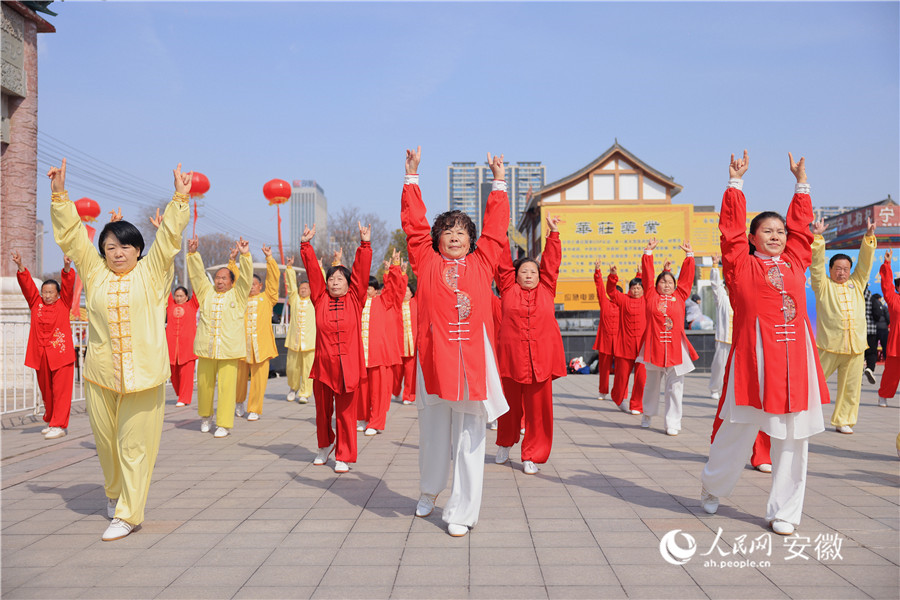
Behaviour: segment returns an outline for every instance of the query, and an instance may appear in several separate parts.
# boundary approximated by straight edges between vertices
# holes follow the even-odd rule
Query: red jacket
[[[312,301],[316,311],[316,349],[310,377],[340,394],[354,392],[366,376],[364,355],[361,337],[361,314],[365,302],[372,257],[370,242],[362,242],[356,253],[347,294],[339,298],[333,298],[328,294],[325,280],[314,250],[307,241],[301,244],[301,256],[308,275]]]
[[[690,295],[694,277],[694,260],[692,256],[686,256],[677,280],[677,286],[673,294],[663,296],[658,293],[655,286],[655,276],[652,254],[645,253],[642,258],[642,273],[641,278],[644,287],[646,300],[647,326],[644,339],[644,362],[659,367],[670,367],[681,364],[683,356],[682,343],[686,344],[692,361],[700,357],[689,341],[684,330],[685,312],[685,301]]]
[[[809,226],[814,218],[809,194],[794,194],[786,216],[788,234],[786,246],[780,263],[750,255],[746,221],[746,199],[739,189],[728,187],[724,193],[719,224],[724,277],[734,312],[732,345],[725,377],[725,390],[733,376],[736,405],[756,407],[773,414],[797,413],[808,409],[809,390],[808,385],[809,373],[814,368],[818,378],[821,403],[828,403],[830,397],[815,347],[815,341],[806,310],[806,270],[812,262],[811,244],[813,239]],[[812,361],[807,360],[807,334],[813,345]],[[763,356],[757,356],[757,329],[761,339]]]
[[[595,342],[592,348],[602,354],[613,355],[615,340],[618,334],[620,313],[619,308],[608,296],[602,282],[602,274],[600,270],[595,270],[594,277],[594,281],[599,305],[601,311],[599,323]]]
[[[418,278],[418,300],[419,316],[417,343],[426,392],[454,402],[463,399],[464,381],[468,386],[470,400],[482,401],[487,398],[484,335],[486,329],[489,341],[495,338],[491,304],[493,272],[503,245],[509,223],[509,204],[506,192],[493,190],[488,198],[482,232],[474,252],[459,260],[448,260],[432,247],[431,228],[418,184],[404,184],[401,203],[401,221],[408,240],[408,254],[411,265]]]
[[[193,347],[197,326],[197,314],[199,307],[199,302],[193,292],[191,298],[181,304],[176,303],[172,294],[169,295],[166,318],[166,334],[170,365],[185,364],[197,358],[193,351]]]
[[[630,360],[635,360],[640,350],[643,340],[647,322],[646,313],[646,295],[635,298],[616,289],[618,274],[612,273],[607,278],[606,292],[613,302],[619,309],[619,330],[613,344],[614,356]]]
[[[51,305],[45,304],[27,269],[17,272],[17,280],[31,311],[30,332],[26,350],[25,365],[36,370],[40,368],[42,355],[46,355],[51,371],[75,362],[76,354],[73,342],[69,315],[73,300],[73,292],[76,275],[74,270],[62,271],[60,285],[60,298]]]
[[[369,314],[367,368],[379,366],[391,366],[401,363],[400,346],[401,341],[395,324],[398,319],[399,310],[406,288],[402,274],[398,266],[391,266],[389,270],[384,273],[384,286],[381,294],[372,298]]]
[[[886,355],[892,357],[900,356],[900,296],[895,288],[891,264],[885,260],[880,269],[882,292],[883,298],[888,305],[890,321],[888,343],[886,349]]]
[[[512,262],[508,239],[497,266],[496,281],[501,294],[502,318],[497,343],[498,367],[501,376],[522,383],[537,383],[566,376],[566,363],[560,329],[555,317],[554,301],[561,256],[561,246],[558,232],[551,232],[546,241],[540,264],[538,286],[531,290],[524,289],[516,281],[516,272]]]

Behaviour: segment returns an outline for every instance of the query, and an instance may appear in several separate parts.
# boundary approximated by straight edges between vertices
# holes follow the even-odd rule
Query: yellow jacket
[[[89,325],[88,346],[84,374],[86,380],[104,388],[125,394],[151,389],[165,382],[170,375],[165,328],[166,306],[174,272],[172,267],[174,258],[180,249],[183,228],[188,224],[190,214],[187,196],[176,195],[167,206],[154,240],[147,253],[129,273],[118,275],[110,270],[89,239],[75,207],[65,192],[55,197],[50,210],[55,239],[65,255],[72,259],[84,285]]]
[[[270,256],[266,260],[267,268],[265,287],[262,293],[248,298],[245,316],[246,363],[257,364],[278,356],[272,324],[273,307],[278,301],[279,278],[280,274],[279,266],[274,258]]]
[[[209,280],[199,253],[189,253],[187,259],[189,276],[200,306],[198,325],[194,343],[194,353],[199,357],[213,359],[245,359],[247,350],[244,335],[244,315],[247,304],[252,276],[252,258],[249,252],[240,256],[241,268],[234,285],[228,292],[217,293]]]
[[[864,352],[868,346],[866,330],[866,316],[864,292],[874,260],[876,241],[874,236],[864,238],[859,250],[856,266],[848,281],[843,284],[836,283],[828,276],[825,253],[825,242],[822,236],[816,235],[812,244],[812,262],[810,266],[811,286],[815,294],[817,318],[816,342],[819,349],[837,354],[859,354]]]
[[[316,328],[315,323],[315,309],[310,298],[303,298],[299,297],[296,273],[293,268],[288,268],[285,276],[288,302],[290,309],[290,322],[286,340],[286,347],[292,351],[309,351],[315,349]]]

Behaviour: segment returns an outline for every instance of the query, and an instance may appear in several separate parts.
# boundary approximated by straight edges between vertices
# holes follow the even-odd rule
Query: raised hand
[[[504,180],[505,173],[504,160],[504,155],[502,154],[498,156],[492,156],[489,151],[487,154],[487,160],[492,172],[494,180]]]
[[[748,151],[745,149],[743,153],[743,158],[735,160],[733,153],[731,156],[729,168],[729,174],[731,178],[736,178],[740,179],[745,174],[749,167],[749,160]]]
[[[150,217],[149,220],[152,225],[157,229],[161,226],[162,218],[160,214],[160,209],[157,207],[155,217]]]
[[[791,153],[789,152],[790,171],[796,176],[797,183],[807,183],[807,178],[805,168],[805,158],[802,156],[799,162],[795,162]]]
[[[874,221],[867,217],[867,227],[866,236],[870,236],[870,237],[875,235],[876,224]]]
[[[671,271],[671,262],[670,260],[666,260],[663,267],[663,271]]]
[[[561,218],[558,216],[552,216],[548,214],[546,220],[548,227],[551,232],[558,232],[558,225],[561,221]]]
[[[364,228],[358,220],[358,226],[360,234],[360,238],[362,242],[369,242],[371,237],[371,224],[366,225]]]
[[[617,267],[615,264],[611,264],[610,266],[609,273],[612,275],[617,275]]]
[[[308,242],[314,237],[316,230],[315,223],[311,229],[306,225],[304,223],[304,229],[303,233],[301,237],[301,242]]]
[[[595,262],[595,271],[601,271],[602,267],[602,263],[600,258],[597,258]]]
[[[402,257],[401,253],[395,248],[392,248],[392,258],[391,263],[397,266],[401,265]]]
[[[409,175],[417,174],[417,169],[421,159],[421,146],[418,146],[415,152],[409,149],[406,150],[405,172]]]
[[[72,259],[68,256],[64,256],[64,266],[63,270],[64,272],[68,272],[72,269],[71,268]]]
[[[272,251],[271,247],[267,245],[263,245],[262,248],[263,254],[264,254],[266,258],[268,258],[272,256]]]
[[[110,215],[110,223],[118,222],[123,220],[123,216],[121,212],[121,207],[117,207],[116,211],[108,211]]]
[[[823,235],[827,227],[826,227],[824,219],[820,219],[815,221],[811,224],[811,230],[814,235]]]
[[[647,244],[645,248],[645,252],[651,252],[651,254],[656,247],[657,247],[658,243],[658,242],[657,238],[653,237],[651,237]]]
[[[295,260],[293,255],[292,254],[285,262],[285,266],[288,268],[292,268]]]
[[[400,266],[401,270],[405,275],[408,271],[408,262],[405,260],[401,260],[401,264]]]
[[[342,265],[343,250],[341,246],[338,249],[334,251],[332,261],[332,266]]]
[[[249,241],[245,240],[240,236],[237,245],[239,250],[242,255],[249,254]]]
[[[173,172],[174,174],[174,183],[176,192],[189,195],[192,185],[192,171],[187,173],[182,173],[181,168],[181,163],[179,163]]]
[[[884,263],[890,264],[892,260],[892,249],[888,248],[885,253]]]
[[[51,191],[54,193],[59,193],[65,191],[65,182],[67,163],[66,158],[62,159],[61,167],[51,167],[48,172],[47,175],[51,182]]]
[[[13,262],[17,265],[19,273],[26,270],[22,263],[22,259],[20,254],[16,251],[11,251],[11,258]]]
[[[198,237],[196,235],[189,239],[187,245],[189,253],[194,253],[198,251],[199,241]]]
[[[683,240],[683,241],[680,247],[685,253],[693,253],[692,246],[689,240]]]
[[[229,257],[231,261],[235,261],[239,253],[239,249],[237,243],[235,243],[235,244],[230,251],[230,253]]]

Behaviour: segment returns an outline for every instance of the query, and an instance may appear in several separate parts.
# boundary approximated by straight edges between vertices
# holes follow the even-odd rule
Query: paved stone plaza
[[[508,465],[494,465],[494,433],[488,432],[483,504],[479,524],[464,538],[450,538],[439,515],[448,492],[439,497],[437,509],[426,520],[413,517],[418,491],[416,407],[392,403],[385,433],[370,438],[359,434],[359,461],[347,475],[311,463],[316,450],[313,406],[285,402],[286,380],[270,379],[264,414],[257,423],[238,419],[231,436],[221,440],[200,432],[195,406],[175,408],[171,389],[158,461],[143,527],[120,542],[99,541],[107,523],[101,473],[83,403],[76,403],[67,438],[46,442],[39,433],[43,423],[21,414],[4,418],[2,436],[2,598],[897,598],[900,593],[900,555],[897,436],[900,424],[896,398],[887,409],[877,407],[875,387],[865,383],[857,433],[843,436],[831,428],[812,439],[804,519],[793,539],[770,534],[763,520],[770,476],[747,468],[733,496],[711,517],[698,508],[699,476],[707,455],[714,404],[706,395],[706,374],[686,378],[684,428],[677,438],[664,435],[660,416],[649,431],[639,428],[640,417],[623,414],[609,401],[597,401],[597,376],[570,376],[555,383],[555,449],[536,477],[523,474],[517,446]],[[694,555],[681,566],[664,561],[659,540],[670,533],[675,553],[695,539]]]

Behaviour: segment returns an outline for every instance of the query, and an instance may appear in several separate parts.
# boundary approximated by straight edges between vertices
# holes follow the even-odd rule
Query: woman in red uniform
[[[415,403],[416,383],[415,371],[416,353],[416,337],[418,318],[417,305],[415,295],[415,283],[409,283],[407,278],[405,295],[400,310],[398,311],[396,323],[398,328],[399,346],[401,353],[401,364],[395,367],[394,382],[392,393],[394,397],[400,398],[402,389],[402,404],[409,405]],[[405,262],[400,267],[406,277],[407,267]]]
[[[494,181],[486,206],[483,229],[476,248],[474,222],[462,211],[450,211],[438,215],[433,226],[429,226],[416,172],[422,152],[418,149],[414,152],[407,149],[406,170],[401,202],[401,222],[407,235],[410,263],[417,276],[419,318],[417,373],[419,440],[420,498],[416,508],[416,516],[426,517],[433,511],[437,495],[445,488],[452,469],[452,491],[442,514],[450,535],[456,537],[465,536],[478,520],[482,495],[486,425],[508,410],[503,394],[493,348],[494,333],[491,284],[509,224],[509,208],[502,156],[488,158]]]
[[[501,294],[502,319],[497,340],[497,353],[504,394],[511,410],[499,418],[497,438],[498,450],[495,461],[499,465],[509,460],[510,447],[519,441],[523,409],[525,433],[521,451],[524,473],[535,474],[540,470],[536,465],[546,463],[551,450],[553,430],[552,381],[567,374],[561,334],[555,316],[554,300],[561,257],[561,247],[558,229],[559,218],[547,216],[549,232],[539,265],[533,259],[525,258],[513,263],[507,238],[497,266],[496,281]]]
[[[36,370],[38,383],[45,409],[43,419],[49,425],[41,431],[46,439],[56,439],[66,435],[70,413],[76,352],[74,348],[69,315],[73,301],[75,274],[71,269],[71,259],[64,257],[65,264],[61,274],[62,285],[52,279],[43,282],[39,293],[18,252],[12,251],[12,260],[17,266],[17,280],[31,311],[30,333],[26,350],[25,365]]]
[[[775,534],[790,535],[800,523],[806,484],[809,437],[825,430],[821,405],[830,401],[806,309],[806,269],[811,265],[813,236],[810,230],[813,214],[803,157],[797,164],[789,153],[790,167],[797,181],[786,219],[773,212],[762,212],[751,221],[749,237],[746,232],[746,201],[742,191],[742,178],[750,162],[746,149],[742,159],[735,160],[732,154],[729,170],[731,178],[723,198],[719,224],[724,276],[734,311],[734,332],[719,411],[722,422],[711,445],[709,457],[701,476],[701,505],[707,513],[716,513],[720,497],[730,495],[737,483],[758,432],[763,431],[771,437],[772,484],[765,515]]]
[[[693,361],[699,357],[685,334],[685,300],[690,297],[694,276],[694,262],[692,249],[689,241],[684,241],[681,247],[686,254],[677,282],[667,265],[655,280],[655,286],[647,288],[646,297],[647,325],[641,359],[647,367],[644,407],[641,427],[650,428],[652,417],[660,413],[660,381],[665,378],[663,386],[665,398],[665,426],[667,434],[673,436],[678,434],[681,428],[684,375],[694,370]],[[654,281],[653,251],[658,243],[656,238],[650,238],[642,258],[642,281]]]
[[[309,242],[315,234],[315,225],[310,229],[306,226],[301,241],[301,256],[308,275],[312,301],[316,311],[316,352],[310,376],[314,381],[318,451],[314,464],[323,465],[337,444],[334,472],[341,473],[350,471],[347,463],[356,463],[357,449],[355,425],[357,395],[361,382],[366,378],[364,353],[361,337],[361,314],[365,301],[372,256],[370,241],[370,227],[358,224],[361,242],[357,250],[352,271],[340,265],[330,267],[324,278],[314,250]],[[332,415],[336,412],[337,436],[331,426]]]
[[[613,360],[615,343],[619,328],[619,308],[607,295],[603,281],[600,261],[598,260],[595,266],[594,281],[601,313],[595,342],[592,348],[598,351],[599,400],[604,400],[610,396],[609,375]]]
[[[900,296],[895,288],[891,264],[892,250],[888,249],[885,254],[884,261],[880,269],[881,282],[883,299],[888,304],[890,322],[888,340],[885,350],[885,364],[880,387],[878,392],[879,398],[879,406],[886,407],[889,399],[895,395],[900,381]]]
[[[617,267],[612,265],[607,279],[606,292],[619,309],[619,331],[613,346],[616,363],[612,399],[623,412],[638,415],[643,411],[643,398],[646,376],[646,368],[642,362],[636,362],[643,340],[647,319],[642,279],[636,277],[630,281],[627,294],[620,292],[616,287],[618,282]],[[628,390],[628,382],[633,370],[634,380],[630,402],[624,403]]]
[[[187,288],[179,285],[169,297],[167,306],[166,333],[171,373],[171,381],[178,398],[175,407],[190,405],[193,392],[194,372],[196,360],[196,356],[193,352],[193,347],[197,326],[197,312],[199,308],[199,303],[194,293],[188,298]]]

